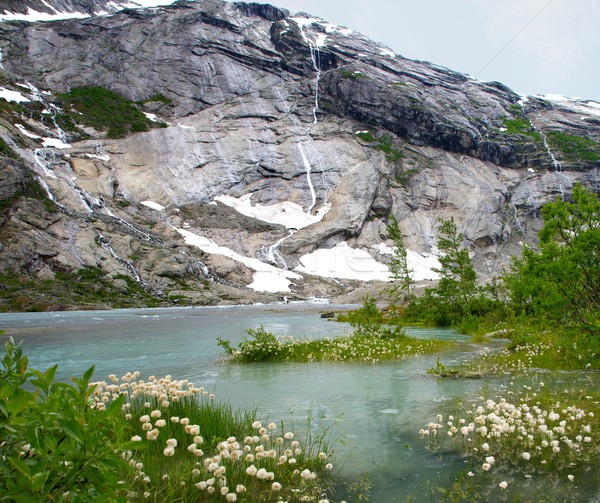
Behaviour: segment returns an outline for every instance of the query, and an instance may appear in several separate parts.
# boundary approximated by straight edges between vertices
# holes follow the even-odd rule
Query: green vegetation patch
[[[600,396],[593,386],[565,388],[564,383],[552,384],[535,378],[527,382],[513,382],[494,391],[483,390],[479,399],[455,403],[438,414],[419,431],[424,447],[440,456],[460,454],[467,466],[449,487],[434,488],[432,501],[457,501],[474,502],[487,500],[500,501],[584,501],[588,499],[582,493],[600,484],[600,472],[596,469],[600,444],[600,416],[597,412]]]
[[[312,362],[319,361],[375,363],[383,361],[402,360],[412,356],[432,353],[453,346],[452,342],[433,340],[421,340],[410,337],[401,329],[380,326],[370,332],[358,331],[351,335],[315,340],[300,340],[289,336],[282,339],[267,331],[262,326],[255,330],[246,330],[250,338],[244,337],[237,347],[233,347],[229,341],[218,339],[218,343],[232,360],[240,362]]]
[[[384,135],[376,138],[370,131],[361,131],[356,133],[356,136],[365,142],[371,144],[370,146],[375,149],[384,152],[389,163],[398,163],[403,157],[401,150],[395,147],[388,135]]]
[[[505,134],[518,134],[528,136],[535,140],[534,141],[538,142],[542,142],[542,137],[535,129],[529,120],[524,119],[520,118],[515,118],[511,119],[504,119],[504,126],[506,129]]]
[[[550,148],[557,149],[561,151],[567,161],[580,161],[595,162],[600,160],[600,143],[589,138],[580,136],[572,135],[560,132],[552,131],[547,133],[547,140]]]
[[[18,156],[8,145],[1,137],[0,139],[0,156],[5,157],[16,159],[18,158]]]
[[[110,374],[108,381],[90,382],[94,367],[87,370],[82,377],[73,377],[73,384],[55,382],[57,364],[44,372],[28,368],[28,359],[11,338],[6,344],[6,354],[0,362],[0,439],[3,461],[0,465],[0,493],[5,501],[152,501],[156,503],[224,501],[319,501],[332,491],[331,454],[327,431],[309,432],[303,440],[281,424],[257,420],[255,411],[238,410],[228,403],[217,402],[214,395],[186,380],[174,380],[170,376],[142,379],[139,372],[129,372],[120,378]]]
[[[120,138],[131,132],[147,131],[154,124],[137,108],[134,103],[111,91],[99,86],[85,86],[72,89],[67,93],[60,95],[65,105],[68,117],[76,123],[82,123],[100,130],[107,130],[108,138]]]
[[[156,93],[148,98],[139,102],[141,104],[143,104],[151,102],[161,102],[165,104],[172,104],[172,99],[168,98],[161,93]]]
[[[22,187],[22,188],[10,197],[1,201],[0,202],[0,213],[6,214],[10,208],[14,205],[16,201],[22,197],[39,200],[43,201],[48,211],[52,212],[56,211],[56,206],[48,199],[46,191],[41,186],[29,171]],[[15,157],[18,158],[18,157],[15,153]]]
[[[359,71],[352,71],[345,69],[343,69],[340,71],[342,78],[347,79],[351,79],[355,81],[359,80],[361,78],[365,78],[366,76]]]
[[[116,308],[145,307],[157,307],[163,304],[163,300],[152,295],[144,290],[140,284],[131,277],[124,275],[117,275],[113,278],[124,280],[127,286],[123,289],[117,288],[111,278],[101,269],[97,267],[87,267],[78,271],[68,272],[57,271],[54,279],[48,279],[42,280],[25,274],[6,272],[0,273],[0,312],[11,312],[15,311],[28,312],[59,310],[65,307],[74,305],[82,307],[95,308],[108,305]]]

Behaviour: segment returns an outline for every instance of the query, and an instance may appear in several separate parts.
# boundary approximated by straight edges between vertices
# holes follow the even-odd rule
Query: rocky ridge
[[[0,24],[0,136],[3,142],[0,196],[7,208],[0,232],[0,267],[4,272],[25,273],[43,279],[89,267],[99,268],[107,278],[132,278],[143,290],[164,299],[198,303],[265,301],[321,296],[334,297],[363,286],[361,279],[385,276],[386,219],[393,214],[399,222],[408,248],[426,260],[435,254],[435,235],[439,218],[456,219],[483,277],[493,277],[524,242],[533,243],[540,224],[540,206],[580,182],[600,193],[600,104],[554,97],[522,97],[499,83],[484,83],[430,63],[408,60],[352,30],[264,4],[204,0],[45,23],[5,22]],[[64,92],[98,85],[130,100],[148,119],[148,126],[117,137],[71,113]],[[65,1],[51,3],[55,10],[91,14],[107,8],[104,2]],[[328,263],[310,264],[323,249],[333,251]],[[42,5],[30,0],[27,7],[38,12]],[[337,272],[341,263],[353,274]],[[30,190],[37,180],[44,191]]]

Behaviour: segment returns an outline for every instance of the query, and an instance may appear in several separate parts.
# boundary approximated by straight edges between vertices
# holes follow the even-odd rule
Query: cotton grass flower
[[[503,481],[499,483],[499,487],[504,490],[505,489],[507,489],[508,485],[509,484],[505,481]]]

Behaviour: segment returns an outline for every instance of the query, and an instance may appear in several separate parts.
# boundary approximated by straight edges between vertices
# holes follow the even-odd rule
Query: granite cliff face
[[[492,277],[525,242],[533,243],[541,223],[539,207],[580,182],[600,193],[600,104],[554,97],[521,97],[499,83],[484,83],[429,63],[409,60],[349,29],[264,4],[205,0],[76,19],[40,23],[0,22],[0,111],[0,134],[4,143],[0,194],[7,207],[0,236],[0,268],[54,279],[57,272],[96,266],[108,276],[131,277],[150,293],[204,303],[338,295],[361,285],[360,279],[384,279],[387,218],[396,216],[415,261],[432,259],[439,218],[455,218],[482,277]],[[155,128],[115,136],[72,115],[67,129],[63,118],[69,105],[64,92],[100,85],[135,103]],[[106,12],[103,2],[52,1],[59,11]],[[37,179],[45,191],[37,199],[22,187],[34,186]],[[419,269],[418,279],[432,278],[435,274]],[[32,0],[27,5],[37,12],[42,8]]]

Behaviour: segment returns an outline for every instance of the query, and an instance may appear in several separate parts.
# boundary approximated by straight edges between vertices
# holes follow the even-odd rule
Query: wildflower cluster
[[[122,396],[126,398],[127,407],[141,401],[143,406],[150,407],[150,401],[158,403],[162,407],[168,407],[172,403],[176,403],[187,398],[195,398],[199,399],[206,398],[214,400],[214,395],[205,390],[204,387],[197,388],[188,380],[175,380],[169,375],[159,379],[151,375],[147,382],[140,378],[140,371],[128,372],[119,379],[115,374],[109,376],[110,383],[103,381],[91,383],[93,387],[92,398],[94,402],[92,406],[102,411],[108,403]]]
[[[340,362],[348,361],[368,363],[377,363],[381,361],[402,360],[408,357],[431,353],[447,347],[453,343],[437,340],[420,340],[409,336],[403,331],[399,329],[388,329],[384,327],[379,331],[366,333],[360,332],[334,338],[325,338],[316,340],[308,339],[296,339],[290,336],[284,337],[277,337],[261,328],[256,331],[248,330],[253,339],[244,338],[237,348],[232,347],[228,341],[219,340],[219,344],[233,360],[244,362],[270,361],[299,362],[329,361]]]
[[[137,469],[127,498],[132,501],[150,498],[155,501],[170,501],[177,498],[186,501],[327,501],[325,495],[331,484],[329,473],[333,466],[329,459],[328,448],[318,441],[308,440],[307,445],[302,445],[291,431],[282,432],[276,423],[271,422],[266,425],[248,415],[237,415],[226,406],[215,401],[214,395],[186,380],[178,381],[169,376],[159,379],[151,377],[146,381],[139,378],[139,372],[128,373],[120,379],[112,375],[109,382],[96,383],[92,398],[97,409],[125,394],[128,400],[123,407],[123,412],[130,425],[131,442],[140,446],[128,462]]]
[[[550,341],[541,341],[518,344],[496,351],[487,347],[482,349],[477,357],[467,364],[468,370],[489,375],[496,375],[508,372],[523,372],[533,369],[543,368],[553,370],[558,368],[563,369],[569,368],[586,370],[597,369],[599,356],[594,349],[572,343],[569,347]]]
[[[427,448],[438,451],[446,442],[450,442],[453,450],[459,449],[463,455],[470,458],[474,466],[468,475],[492,473],[503,479],[499,488],[507,489],[509,482],[505,479],[514,480],[521,476],[528,480],[535,476],[544,477],[549,474],[559,474],[563,482],[575,480],[575,473],[584,472],[594,466],[600,453],[600,441],[598,411],[599,397],[581,394],[581,404],[571,401],[574,393],[570,393],[564,402],[553,392],[546,392],[543,381],[535,388],[525,385],[520,399],[513,391],[503,389],[503,395],[488,399],[480,397],[478,402],[461,407],[459,412],[446,418],[441,414],[419,431],[419,435],[427,441]]]

